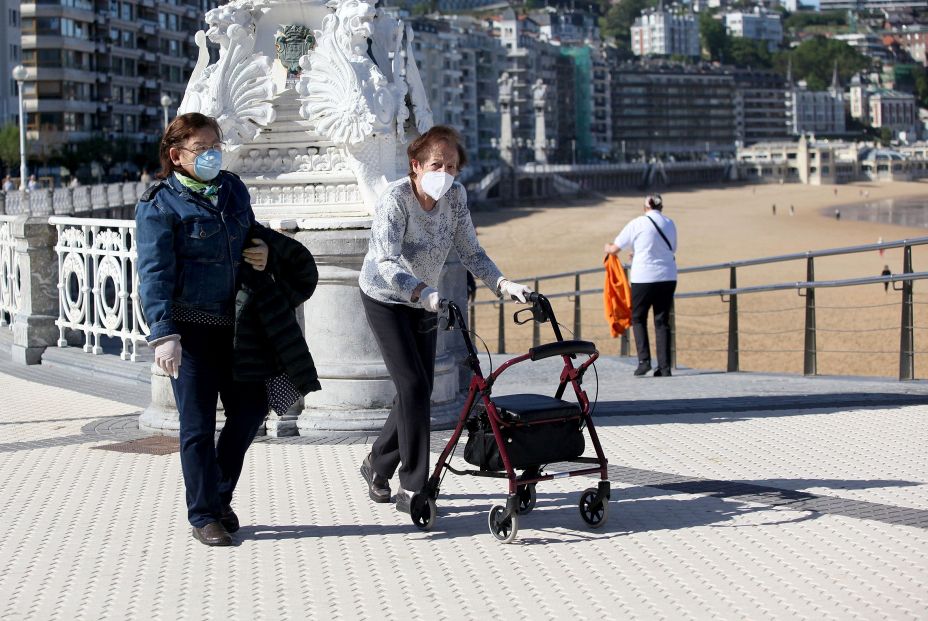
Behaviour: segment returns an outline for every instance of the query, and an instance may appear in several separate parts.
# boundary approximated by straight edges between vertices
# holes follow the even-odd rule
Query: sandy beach
[[[863,201],[897,197],[928,197],[928,182],[900,182],[892,183],[859,183],[837,186],[773,185],[681,188],[663,193],[666,214],[676,222],[680,239],[677,265],[684,267],[807,251],[926,236],[928,229],[833,218],[834,207]],[[636,192],[588,200],[473,212],[482,244],[506,274],[516,278],[592,268],[602,265],[602,244],[611,241],[625,223],[641,213],[642,196]],[[901,294],[876,285],[817,290],[818,368],[819,374],[898,376]],[[794,291],[739,295],[741,370],[802,373],[805,300]],[[717,296],[679,300],[676,307],[677,365],[703,369],[725,369],[729,305]],[[815,260],[816,281],[877,275],[886,264],[894,272],[902,272],[902,249],[893,249],[880,256],[876,251]],[[738,286],[806,280],[805,260],[739,269]],[[600,295],[583,298],[582,338],[596,341],[603,352],[618,353],[619,343],[608,336]],[[916,376],[925,378],[928,346],[928,321],[924,318],[928,292],[916,282],[915,332]],[[677,293],[727,288],[728,270],[681,275]],[[478,308],[477,331],[494,350],[497,340],[497,314],[485,305]],[[531,344],[531,328],[507,325],[507,350],[517,351]],[[555,306],[560,322],[573,329],[573,302],[562,298]],[[552,293],[574,289],[573,278],[542,283],[541,292]],[[928,247],[916,247],[913,252],[914,270],[925,269]],[[602,287],[601,275],[584,276],[581,288]],[[477,300],[490,299],[489,293],[481,290]]]

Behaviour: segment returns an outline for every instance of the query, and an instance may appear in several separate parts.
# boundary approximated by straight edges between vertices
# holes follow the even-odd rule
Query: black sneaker
[[[411,499],[413,494],[406,490],[400,488],[394,498],[397,512],[410,513],[410,507]]]
[[[654,377],[671,377],[672,375],[670,368],[663,369],[659,368],[653,374]]]
[[[634,372],[634,376],[638,377],[646,375],[651,369],[650,363],[640,363]]]
[[[371,454],[369,453],[362,462],[360,469],[361,474],[367,483],[369,488],[369,496],[374,502],[383,503],[388,503],[391,499],[391,491],[388,480],[382,477],[373,471],[371,460]]]

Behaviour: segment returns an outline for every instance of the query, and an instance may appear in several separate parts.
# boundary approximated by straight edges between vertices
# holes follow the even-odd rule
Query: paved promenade
[[[0,619],[402,619],[569,618],[592,619],[926,619],[928,607],[928,384],[884,381],[681,371],[670,379],[632,378],[628,361],[608,358],[597,364],[600,384],[597,423],[609,461],[613,492],[607,525],[596,531],[585,527],[575,505],[590,479],[565,479],[539,484],[537,509],[521,519],[519,537],[511,546],[497,543],[487,530],[487,509],[506,496],[502,481],[450,476],[444,480],[435,530],[422,533],[391,506],[371,503],[356,468],[367,451],[367,438],[261,439],[250,451],[234,505],[244,524],[232,548],[209,549],[191,539],[183,511],[183,488],[175,441],[149,443],[150,454],[132,452],[137,413],[147,402],[146,385],[102,373],[99,360],[96,375],[82,375],[62,364],[60,351],[39,369],[15,366],[0,354]],[[552,392],[541,363],[499,386],[501,392]],[[449,432],[433,433],[433,452],[441,449]]]

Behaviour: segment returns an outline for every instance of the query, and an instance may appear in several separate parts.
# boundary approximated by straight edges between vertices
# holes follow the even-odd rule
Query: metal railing
[[[68,347],[67,330],[75,330],[84,334],[84,352],[102,354],[101,336],[118,337],[123,342],[120,357],[124,360],[138,361],[138,345],[144,342],[149,331],[142,312],[138,291],[137,256],[135,241],[135,220],[84,219],[64,217],[51,217],[48,222],[56,227],[58,235],[55,249],[58,259],[58,280],[59,316],[55,323],[59,329],[58,347]]]
[[[914,380],[915,334],[913,281],[928,278],[928,272],[914,272],[912,262],[912,248],[928,244],[928,236],[894,241],[797,253],[682,268],[678,269],[678,274],[725,270],[729,271],[729,288],[675,293],[675,299],[718,297],[728,305],[727,340],[727,372],[740,371],[740,337],[738,300],[740,295],[789,290],[796,290],[804,299],[804,321],[803,374],[817,375],[817,323],[815,293],[817,289],[888,283],[902,293],[900,325],[899,380]],[[814,268],[815,259],[895,248],[903,248],[903,273],[886,275],[821,281],[815,281]],[[582,300],[584,296],[603,293],[603,288],[581,288],[581,276],[603,273],[604,269],[598,268],[543,275],[516,280],[533,284],[534,290],[539,291],[541,282],[569,278],[574,280],[573,289],[553,293],[545,291],[547,299],[568,298],[573,302],[573,338],[582,338]],[[806,280],[738,287],[738,268],[798,260],[806,260]],[[470,314],[470,326],[476,326],[477,306],[492,306],[498,309],[497,351],[501,354],[506,352],[506,309],[511,304],[499,300],[471,301]],[[676,366],[676,319],[673,310],[670,317],[673,365]],[[620,355],[629,355],[628,330],[622,336]],[[540,326],[533,322],[532,346],[540,345]]]

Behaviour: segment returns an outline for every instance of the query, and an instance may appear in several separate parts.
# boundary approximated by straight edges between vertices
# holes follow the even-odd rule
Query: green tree
[[[19,129],[17,125],[13,124],[7,124],[0,131],[0,159],[9,171],[18,167],[20,163],[19,140]]]
[[[880,140],[883,146],[889,146],[893,138],[893,134],[892,130],[888,127],[881,127],[880,130]]]
[[[724,25],[721,21],[716,19],[707,11],[704,11],[700,13],[699,19],[700,39],[704,55],[711,61],[728,62],[731,56],[731,40],[727,33]]]
[[[620,0],[615,4],[611,5],[600,20],[600,27],[603,37],[611,37],[615,39],[618,46],[623,49],[630,49],[630,29],[634,22],[641,14],[644,9],[658,5],[656,0]]]
[[[730,53],[729,62],[739,67],[748,67],[758,69],[764,69],[772,67],[773,60],[766,43],[766,42],[737,37],[739,38],[730,38]]]
[[[859,53],[844,42],[824,37],[819,35],[805,41],[793,50],[777,55],[774,63],[778,71],[785,75],[791,60],[793,80],[805,80],[811,90],[824,90],[831,84],[834,65],[837,63],[839,78],[845,86],[853,74],[869,67],[870,59]]]
[[[817,12],[804,11],[791,14],[784,20],[783,24],[784,30],[800,31],[811,26],[847,26],[847,15],[845,11],[838,10]]]

